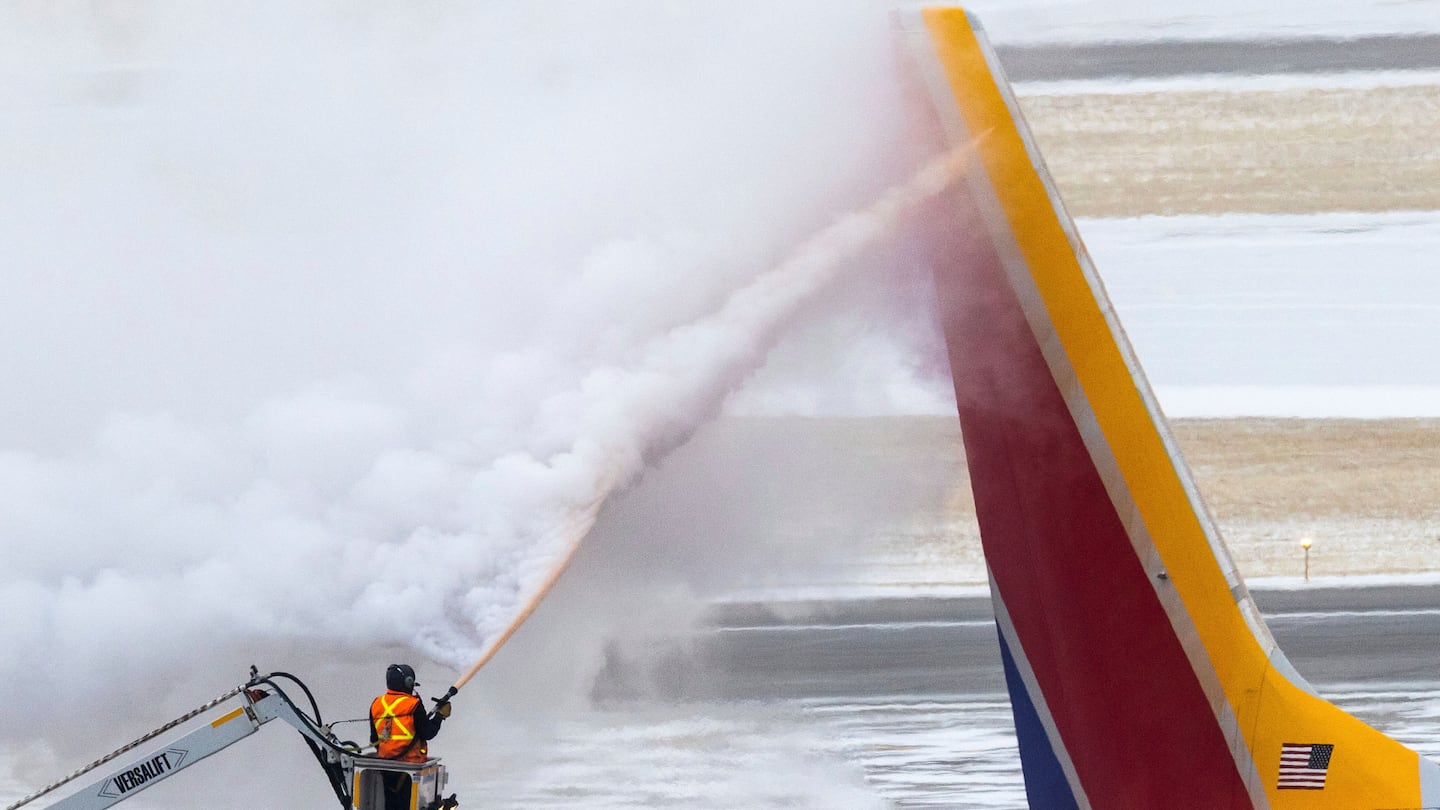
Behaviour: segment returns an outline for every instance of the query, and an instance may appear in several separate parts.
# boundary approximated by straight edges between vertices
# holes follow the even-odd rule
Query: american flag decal
[[[1324,787],[1334,748],[1334,744],[1304,744],[1284,743],[1282,747],[1279,769],[1278,789],[1307,789],[1318,790]]]

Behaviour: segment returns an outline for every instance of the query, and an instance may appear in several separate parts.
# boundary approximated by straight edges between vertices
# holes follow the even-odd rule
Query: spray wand
[[[436,710],[448,718],[450,699],[458,693],[519,629],[553,588],[570,564],[583,541],[595,524],[600,507],[616,486],[618,479],[618,471],[612,471],[603,478],[596,495],[587,505],[575,513],[571,521],[563,530],[563,535],[566,539],[566,550],[526,604],[512,620],[508,626],[485,647],[476,663],[459,678],[442,698],[431,698],[437,703]]]

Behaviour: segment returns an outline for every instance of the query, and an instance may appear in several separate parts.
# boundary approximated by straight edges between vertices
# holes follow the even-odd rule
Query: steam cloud
[[[0,603],[1,676],[12,684],[37,675],[82,703],[107,701],[180,669],[197,648],[297,642],[410,647],[459,669],[502,627],[564,549],[568,521],[716,412],[835,270],[891,225],[904,207],[946,182],[954,165],[934,167],[866,213],[837,220],[913,174],[918,159],[906,143],[884,10],[828,1],[768,5],[763,15],[727,4],[684,6],[272,3],[238,11],[223,3],[12,3],[0,10],[0,188],[0,336],[8,417],[0,427]],[[824,351],[857,372],[839,388],[898,393],[857,401],[762,378],[743,398],[752,412],[799,400],[801,410],[925,410],[942,398],[905,341],[879,341],[864,323],[893,316],[883,303],[825,327],[865,341],[850,355],[817,331],[788,358]],[[0,701],[5,718],[29,713],[32,696],[12,689]]]

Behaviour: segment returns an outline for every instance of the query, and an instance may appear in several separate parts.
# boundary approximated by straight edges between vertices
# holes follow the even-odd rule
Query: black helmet
[[[414,670],[411,666],[404,664],[391,664],[386,671],[386,685],[389,690],[408,693],[412,692],[414,687],[419,685],[416,679]]]

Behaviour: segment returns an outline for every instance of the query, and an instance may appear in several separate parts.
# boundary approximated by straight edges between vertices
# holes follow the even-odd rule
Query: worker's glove
[[[449,718],[451,714],[451,704],[447,701],[438,703],[434,713],[442,718]]]

